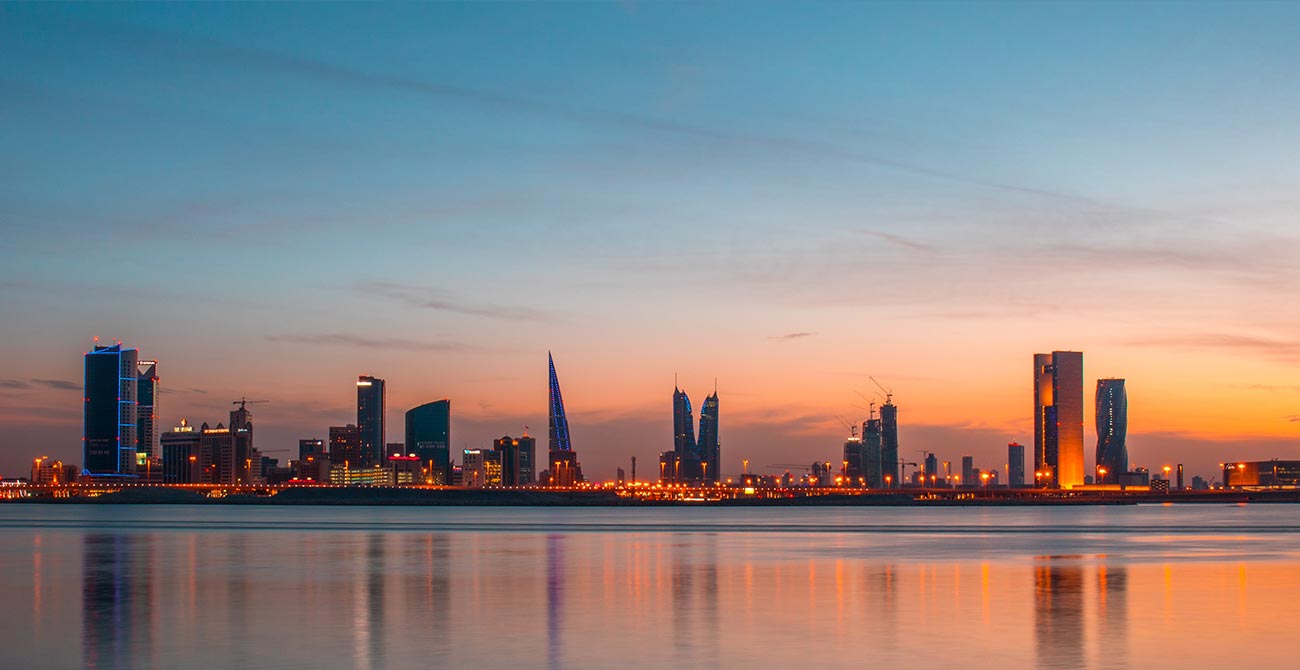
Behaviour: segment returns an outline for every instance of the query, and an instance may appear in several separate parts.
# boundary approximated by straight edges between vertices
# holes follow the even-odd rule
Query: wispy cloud
[[[384,298],[417,308],[490,318],[518,321],[543,321],[547,316],[541,311],[524,307],[511,307],[487,304],[473,304],[454,300],[442,293],[429,288],[388,282],[363,282],[355,285],[355,290],[362,294]]]
[[[32,383],[59,390],[67,390],[71,391],[80,390],[83,388],[82,384],[66,380],[48,379],[32,379]]]
[[[1300,422],[1300,415],[1291,415],[1287,417],[1287,421],[1290,422]]]
[[[852,232],[884,241],[896,246],[915,251],[930,252],[937,250],[934,246],[916,241],[903,236],[887,232],[867,229],[853,229]]]
[[[815,336],[818,333],[812,332],[793,332],[775,336],[770,336],[769,339],[785,341],[806,338]]]
[[[38,379],[34,378],[29,380],[9,379],[0,379],[0,389],[30,389],[36,386],[41,386],[58,390],[64,390],[73,391],[82,389],[82,385],[71,381],[51,379]]]
[[[1225,350],[1265,356],[1289,362],[1300,362],[1300,341],[1276,339],[1257,336],[1219,333],[1190,333],[1132,339],[1125,342],[1129,346],[1174,348],[1193,350]]]
[[[196,35],[182,35],[114,22],[104,24],[85,22],[78,25],[81,38],[96,38],[110,47],[148,53],[172,60],[195,61],[283,74],[333,84],[394,91],[571,123],[600,125],[751,148],[758,148],[837,161],[861,164],[914,176],[1083,205],[1114,207],[1085,196],[1020,184],[1002,182],[950,172],[925,165],[829,143],[788,136],[752,134],[630,112],[575,105],[567,101],[557,101],[441,83],[391,74],[378,74],[347,66],[279,52],[236,45]]]
[[[401,351],[467,351],[477,349],[464,343],[448,341],[434,341],[430,342],[395,338],[376,338],[337,333],[324,333],[322,334],[293,334],[271,335],[266,338],[269,342],[294,344],[349,347]]]

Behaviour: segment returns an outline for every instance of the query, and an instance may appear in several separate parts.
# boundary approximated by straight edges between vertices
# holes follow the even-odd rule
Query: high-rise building
[[[157,361],[137,361],[137,450],[139,457],[161,459],[158,410],[159,392],[159,378],[157,372]]]
[[[1083,356],[1081,352],[1055,351],[1050,354],[1034,354],[1035,475],[1037,486],[1070,488],[1084,483],[1083,430]]]
[[[699,423],[699,433],[697,450],[702,462],[702,480],[707,483],[715,483],[720,481],[721,465],[719,431],[719,398],[715,387],[714,392],[706,398],[701,408]]]
[[[1024,469],[1025,457],[1025,450],[1024,446],[1014,442],[1008,444],[1008,483],[1010,487],[1023,487],[1025,484]]]
[[[1128,457],[1126,445],[1127,421],[1127,399],[1125,379],[1099,379],[1097,383],[1095,401],[1095,418],[1097,437],[1095,456],[1097,483],[1102,484],[1116,483],[1120,474],[1128,471]]]
[[[567,418],[552,355],[548,351],[549,379],[549,451],[572,451]]]
[[[345,426],[329,426],[329,458],[331,463],[341,467],[358,468],[364,465],[362,455],[362,447],[359,429],[356,425],[349,424]]]
[[[299,439],[298,460],[303,462],[310,456],[320,456],[326,453],[326,446],[324,440],[317,438]]]
[[[436,484],[451,485],[450,434],[450,402],[448,398],[421,405],[407,411],[405,417],[405,446],[407,453],[417,455],[428,472],[428,479]]]
[[[229,427],[233,452],[233,483],[251,483],[261,480],[261,454],[254,448],[252,416],[245,400],[241,400],[238,407],[229,413]],[[222,480],[228,483],[232,480]]]
[[[581,468],[571,444],[568,424],[560,388],[552,356],[548,351],[549,381],[549,391],[548,400],[550,416],[549,423],[548,484],[555,486],[572,486],[583,481]]]
[[[138,351],[118,344],[108,346],[96,345],[84,355],[85,373],[83,425],[83,469],[92,474],[131,475],[135,473],[137,460],[137,435]]]
[[[199,463],[201,435],[190,426],[186,419],[182,419],[179,426],[173,427],[171,431],[162,434],[159,438],[162,452],[163,482],[169,484],[188,484],[200,482],[203,464]]]
[[[973,465],[973,456],[966,455],[962,457],[962,475],[961,484],[967,486],[979,485],[977,472]]]
[[[892,403],[892,395],[880,409],[881,433],[881,453],[882,473],[889,487],[901,485],[899,477],[899,460],[898,409],[896,405]]]
[[[937,457],[934,453],[928,453],[924,460],[924,468],[923,475],[925,479],[921,483],[924,485],[928,485],[932,486],[937,485],[939,476],[939,465]]]
[[[863,458],[862,439],[856,435],[852,435],[844,442],[841,475],[846,486],[858,486],[865,485],[865,478],[863,472]]]
[[[494,441],[494,450],[500,454],[501,474],[501,482],[503,486],[520,486],[533,483],[533,463],[535,459],[535,439],[530,437],[525,433],[523,437],[517,439],[505,436]]]
[[[385,424],[385,380],[370,376],[359,376],[357,383],[357,426],[361,447],[361,459],[365,464],[385,463],[385,447],[386,443]]]
[[[882,462],[882,440],[881,419],[872,418],[863,424],[862,431],[862,465],[864,485],[869,488],[882,488],[884,484]]]

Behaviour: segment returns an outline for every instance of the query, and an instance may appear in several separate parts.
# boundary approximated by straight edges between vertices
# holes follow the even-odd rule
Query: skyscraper
[[[898,408],[892,401],[892,394],[880,409],[881,433],[881,457],[882,475],[886,482],[886,486],[897,486],[901,484],[899,477],[899,461],[898,450],[899,446],[898,431]]]
[[[1008,485],[1011,487],[1021,487],[1025,485],[1024,476],[1024,446],[1014,442],[1008,444]]]
[[[569,433],[569,429],[559,384],[552,356],[548,351],[549,379],[549,451],[572,451]]]
[[[719,426],[719,400],[715,386],[714,392],[706,398],[701,408],[699,424],[699,439],[697,449],[702,462],[702,480],[707,483],[715,483],[720,481],[721,464],[720,453]]]
[[[548,401],[550,414],[549,425],[548,484],[555,486],[570,486],[583,481],[581,469],[571,445],[568,423],[552,355],[548,351],[549,379],[549,388]]]
[[[419,457],[424,467],[429,469],[428,478],[437,484],[451,485],[450,438],[450,402],[448,398],[424,404],[407,411],[405,415],[405,447],[408,454],[412,453]]]
[[[135,474],[137,458],[137,434],[138,350],[124,347],[120,343],[110,346],[95,345],[84,357],[85,370],[83,426],[83,469],[93,474]]]
[[[1034,354],[1035,473],[1037,486],[1068,488],[1083,484],[1084,469],[1083,446],[1083,356],[1081,352],[1057,351],[1050,354]]]
[[[1126,446],[1127,418],[1127,397],[1124,379],[1101,379],[1097,382],[1095,402],[1095,416],[1097,439],[1095,455],[1097,483],[1113,483],[1118,481],[1119,475],[1128,471],[1128,458]]]
[[[361,447],[361,461],[368,464],[385,463],[385,380],[369,376],[359,376],[357,383],[357,426]]]
[[[674,449],[680,468],[677,481],[696,481],[700,478],[701,460],[697,451],[692,407],[688,395],[683,391],[675,387],[673,395]]]
[[[159,382],[157,371],[157,361],[137,361],[137,368],[137,448],[138,454],[148,458],[161,458],[160,443],[160,434],[158,420]]]
[[[863,424],[862,431],[862,462],[864,485],[869,488],[882,488],[884,484],[882,464],[882,432],[880,419],[872,418]]]

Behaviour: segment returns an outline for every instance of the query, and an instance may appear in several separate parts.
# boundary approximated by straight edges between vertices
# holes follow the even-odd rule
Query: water
[[[1300,618],[1300,507],[1287,505],[994,508],[436,508],[27,505],[0,505],[0,667],[204,668],[769,668],[865,666],[999,668],[1296,667],[1288,636]]]

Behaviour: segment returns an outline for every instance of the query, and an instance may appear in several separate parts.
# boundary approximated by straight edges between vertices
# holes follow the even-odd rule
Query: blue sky
[[[1300,8],[1286,3],[817,3],[479,3],[393,5],[316,4],[0,5],[0,332],[18,351],[6,368],[0,472],[20,468],[35,451],[75,457],[80,420],[62,391],[31,380],[75,381],[91,335],[122,339],[163,360],[166,422],[216,420],[227,397],[261,393],[274,401],[258,409],[269,440],[289,441],[349,420],[350,376],[387,376],[394,410],[450,395],[467,447],[545,421],[543,352],[555,349],[579,441],[587,421],[590,463],[603,469],[663,449],[673,371],[698,395],[722,378],[724,447],[780,462],[835,456],[842,415],[874,376],[892,379],[918,447],[993,460],[1009,438],[1026,442],[1029,354],[1057,347],[1085,350],[1089,376],[1128,376],[1134,398],[1134,459],[1165,459],[1194,443],[1204,464],[1244,449],[1283,456],[1300,434],[1296,188],[1300,150]]]

